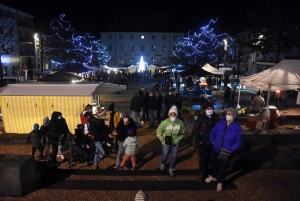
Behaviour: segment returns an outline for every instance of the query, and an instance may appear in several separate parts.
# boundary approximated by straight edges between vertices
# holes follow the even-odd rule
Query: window
[[[155,61],[156,63],[156,59],[152,58],[151,57],[150,62],[154,63]]]
[[[166,35],[164,35],[162,36],[163,40],[166,40]]]
[[[152,35],[152,39],[155,39],[155,35]]]
[[[141,46],[141,51],[144,51],[145,49],[145,45],[143,43]]]
[[[129,47],[132,52],[134,49],[134,48],[133,44],[130,44]]]
[[[109,44],[108,49],[108,51],[112,51],[112,44]]]
[[[123,51],[123,44],[119,44],[119,51]]]
[[[161,64],[162,66],[166,66],[167,64],[167,59],[166,58],[162,58],[161,60]]]
[[[167,49],[166,45],[163,44],[162,47],[162,51],[167,51]]]
[[[155,45],[151,45],[151,51],[155,51]]]
[[[177,38],[177,35],[173,35],[173,40],[177,40],[178,36]]]
[[[8,75],[7,71],[7,67],[4,67],[3,71],[4,70],[3,74],[6,76]]]
[[[13,27],[9,27],[9,29],[7,35],[12,36],[13,34]]]
[[[134,62],[134,58],[130,58],[129,61],[130,62]]]
[[[0,26],[0,34],[4,34],[4,30],[3,26]]]
[[[134,39],[133,35],[130,35],[130,39],[133,40]]]
[[[112,39],[112,35],[108,35],[108,39],[111,40]]]
[[[123,35],[119,35],[119,39],[123,39]]]

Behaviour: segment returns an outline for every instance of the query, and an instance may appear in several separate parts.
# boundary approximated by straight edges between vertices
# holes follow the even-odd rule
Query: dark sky
[[[128,11],[137,9],[146,10],[150,10],[154,12],[157,10],[164,11],[170,11],[172,14],[172,21],[179,21],[187,27],[191,27],[191,30],[199,28],[207,23],[209,19],[219,17],[220,22],[225,31],[233,29],[237,26],[237,15],[244,7],[244,0],[237,0],[215,1],[207,0],[203,1],[191,0],[144,0],[140,1],[134,0],[76,0],[72,1],[62,0],[1,0],[1,3],[18,9],[35,16],[35,24],[43,23],[45,26],[49,25],[52,19],[60,17],[58,16],[64,13],[76,31],[91,32],[102,31],[101,26],[109,23],[112,16],[112,12],[119,9]]]

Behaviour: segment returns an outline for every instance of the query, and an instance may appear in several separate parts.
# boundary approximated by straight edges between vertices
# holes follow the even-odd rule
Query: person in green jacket
[[[183,136],[185,130],[183,122],[179,119],[177,118],[178,114],[178,112],[176,106],[172,106],[169,111],[168,114],[169,118],[168,118],[161,122],[156,131],[157,136],[161,142],[162,144],[162,156],[161,161],[160,170],[164,170],[165,169],[165,165],[168,155],[169,150],[171,149],[171,160],[169,168],[169,172],[170,176],[174,177],[175,175],[175,162],[177,154],[179,147],[180,140],[184,137]]]

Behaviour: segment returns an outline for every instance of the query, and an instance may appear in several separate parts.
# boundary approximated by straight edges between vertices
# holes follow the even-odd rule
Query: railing
[[[46,147],[47,161],[48,165],[50,165],[50,148],[50,144],[63,145],[64,145],[68,146],[69,152],[69,157],[68,168],[72,168],[73,167],[72,154],[73,144],[72,137],[70,133],[67,133],[67,137],[63,139],[59,136],[53,133],[49,132],[48,131],[41,139],[41,144]],[[49,136],[51,136],[59,139],[58,140],[58,141],[49,140]],[[60,143],[63,141],[64,141],[64,143]]]

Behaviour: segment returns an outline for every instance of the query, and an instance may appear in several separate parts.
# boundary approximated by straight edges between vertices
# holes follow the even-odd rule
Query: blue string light
[[[75,63],[81,63],[87,65],[92,64],[96,64],[97,67],[100,67],[106,64],[111,58],[106,51],[106,47],[98,40],[93,36],[86,32],[84,35],[76,35],[74,29],[69,21],[65,20],[65,14],[61,14],[59,19],[54,19],[50,24],[50,28],[54,33],[49,35],[43,34],[42,36],[45,41],[47,41],[44,50],[45,56],[50,58],[52,64],[59,65],[63,65],[68,62]]]
[[[189,64],[200,64],[202,65],[206,63],[213,63],[217,62],[218,58],[218,54],[224,45],[224,38],[228,39],[232,41],[231,37],[226,33],[220,34],[216,34],[213,27],[217,20],[211,19],[208,25],[201,27],[199,33],[196,32],[192,33],[188,32],[186,37],[184,37],[180,40],[175,43],[176,50],[172,53],[182,61],[186,61]]]

